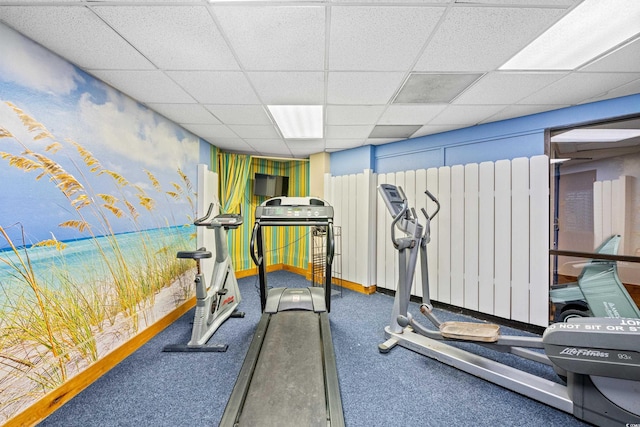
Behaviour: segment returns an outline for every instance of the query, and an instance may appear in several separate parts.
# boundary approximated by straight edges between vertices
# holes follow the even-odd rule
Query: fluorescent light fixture
[[[285,139],[316,139],[323,138],[323,106],[319,105],[269,105],[267,106],[279,129]]]
[[[640,0],[585,0],[550,28],[502,66],[500,70],[573,70],[609,50],[637,35],[640,30]]]
[[[631,138],[640,136],[640,129],[574,129],[551,137],[552,142],[564,143],[577,142],[616,142]]]

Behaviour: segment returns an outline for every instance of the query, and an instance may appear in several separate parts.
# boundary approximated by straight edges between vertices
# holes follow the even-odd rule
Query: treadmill
[[[321,199],[310,197],[276,197],[266,201],[256,208],[255,221],[250,247],[251,256],[259,271],[260,291],[262,315],[219,426],[323,426],[344,426],[344,420],[334,351],[328,315],[331,301],[331,266],[334,253],[333,208]],[[326,229],[325,287],[293,288],[278,287],[268,290],[263,235],[263,227],[284,227],[289,226],[320,227]]]

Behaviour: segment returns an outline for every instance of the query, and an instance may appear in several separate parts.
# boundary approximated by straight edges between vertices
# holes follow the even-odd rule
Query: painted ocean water
[[[195,226],[178,226],[118,234],[114,235],[116,240],[105,237],[90,238],[63,242],[67,245],[61,252],[53,247],[32,247],[19,250],[23,263],[30,262],[38,282],[52,288],[58,288],[67,277],[73,277],[75,283],[85,283],[89,286],[96,281],[105,281],[109,280],[108,264],[114,265],[115,253],[112,247],[116,243],[129,266],[144,262],[145,256],[153,256],[161,252],[195,249],[195,241],[192,237],[195,232]],[[19,264],[20,260],[11,249],[2,249],[0,253],[0,303],[5,302],[8,294],[14,294],[27,286],[17,277],[18,273],[4,261]]]

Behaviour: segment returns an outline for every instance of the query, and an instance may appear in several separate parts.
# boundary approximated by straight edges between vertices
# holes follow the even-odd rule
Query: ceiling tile
[[[330,138],[326,138],[326,149],[338,150],[347,149],[358,147],[363,145],[364,138],[354,139],[348,139]]]
[[[393,103],[399,104],[404,103],[444,103],[449,102],[481,76],[481,74],[442,74],[420,73],[411,73],[408,77],[393,101]]]
[[[450,105],[430,122],[429,125],[451,125],[470,126],[481,122],[504,108],[504,105],[499,106],[490,105],[474,106],[458,105]]]
[[[316,6],[269,6],[261,7],[225,6],[212,7],[221,26],[245,70],[324,70],[325,29],[325,8]]]
[[[489,99],[492,104],[512,104],[534,93],[552,83],[567,75],[567,73],[530,73],[508,72],[493,72],[484,76],[454,100],[453,104],[487,104]]]
[[[380,119],[378,123],[387,125],[391,124],[395,124],[399,125],[404,124],[426,124],[447,107],[447,104],[435,104],[431,105],[390,105]]]
[[[290,152],[296,157],[300,158],[303,157],[307,157],[312,154],[322,152],[325,150],[325,142],[322,140],[314,140],[312,141],[287,141],[286,143]]]
[[[257,138],[259,139],[245,139],[246,142],[257,150],[261,155],[268,156],[290,156],[291,154],[288,146],[282,139],[278,138],[267,138],[263,139]]]
[[[589,65],[584,67],[579,71],[602,72],[619,72],[623,71],[636,72],[640,72],[640,37],[634,41],[612,52]]]
[[[160,68],[178,70],[230,70],[239,69],[238,65],[205,6],[98,6],[93,9],[102,17],[133,46]]]
[[[129,71],[107,70],[95,70],[90,73],[108,83],[117,89],[132,97],[142,103],[193,103],[194,99],[179,86],[161,71]]]
[[[414,133],[413,138],[417,138],[423,136],[440,133],[444,132],[458,128],[458,126],[454,125],[426,125]]]
[[[328,89],[327,100],[329,104],[358,104],[362,105],[371,104],[387,104],[401,84],[404,74],[400,72],[330,72],[328,79]]]
[[[581,103],[598,101],[608,99],[631,95],[638,94],[640,93],[640,78],[629,83],[611,90],[601,95],[583,100]]]
[[[565,107],[570,105],[509,105],[500,111],[482,121],[484,123],[493,122],[503,120],[530,115],[553,110]]]
[[[77,65],[86,69],[154,69],[153,65],[91,11],[85,7],[59,6],[26,7],[8,6],[0,7],[0,19],[18,31]]]
[[[229,128],[233,131],[239,136],[244,139],[256,138],[259,139],[279,139],[280,135],[277,130],[275,126],[271,125],[267,126],[255,125],[229,125]]]
[[[186,124],[182,126],[188,130],[202,137],[211,142],[214,140],[220,140],[233,139],[240,138],[236,134],[225,125],[194,124]]]
[[[544,88],[536,93],[521,100],[517,104],[576,104],[590,97],[589,94],[600,93],[604,94],[609,91],[632,81],[636,79],[640,78],[640,73],[572,73],[565,77]]]
[[[230,152],[239,153],[249,153],[254,152],[253,147],[240,138],[208,137],[203,138],[220,149]]]
[[[490,71],[501,65],[559,18],[565,10],[556,8],[508,8],[486,7],[456,7],[450,9],[443,22],[413,69],[421,71]]]
[[[352,7],[335,7],[331,8],[330,53],[329,70],[351,70],[404,71],[413,63],[433,29],[445,10],[443,7]]]
[[[382,105],[361,105],[355,106],[335,105],[327,105],[327,124],[332,125],[371,125],[376,123],[386,106]]]
[[[373,125],[367,126],[338,126],[326,125],[326,133],[325,137],[328,139],[348,139],[367,138],[373,128]]]
[[[199,104],[173,104],[151,103],[146,103],[147,106],[152,109],[177,123],[184,124],[220,124],[220,121],[215,117],[205,108]]]
[[[173,79],[197,100],[198,102],[206,104],[258,104],[259,101],[248,81],[242,72],[224,71],[170,71],[166,74]]]
[[[260,98],[265,104],[276,105],[318,105],[324,103],[325,93],[324,72],[249,72],[247,74]]]
[[[261,125],[271,125],[272,123],[269,117],[261,105],[207,105],[206,108],[223,122],[227,124]]]

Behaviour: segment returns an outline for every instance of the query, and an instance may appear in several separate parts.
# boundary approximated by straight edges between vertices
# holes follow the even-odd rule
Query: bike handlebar
[[[207,222],[204,222],[210,217],[214,207],[214,203],[210,203],[207,213],[203,217],[199,218],[194,221],[194,225],[199,226],[207,226],[211,225],[211,221]]]

